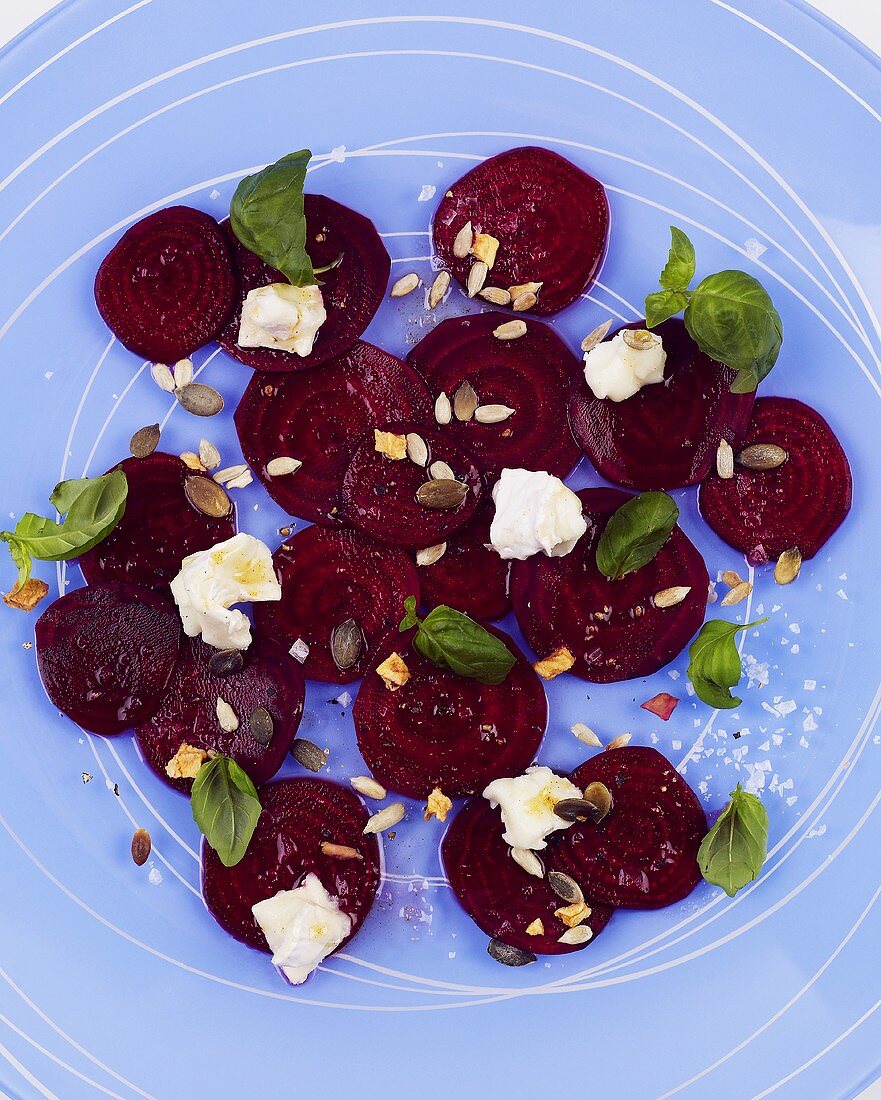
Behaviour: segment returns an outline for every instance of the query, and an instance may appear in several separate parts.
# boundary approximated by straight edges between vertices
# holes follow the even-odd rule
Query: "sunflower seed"
[[[583,798],[568,798],[556,802],[553,808],[554,814],[566,822],[579,821],[594,821],[597,813],[597,807],[591,802]]]
[[[397,280],[393,285],[390,292],[390,297],[397,298],[406,296],[414,291],[419,284],[419,276],[415,273],[411,272]]]
[[[152,846],[151,838],[149,832],[145,829],[139,828],[134,831],[131,843],[131,856],[134,863],[138,866],[143,866],[146,862],[150,855]]]
[[[155,383],[164,391],[169,393],[173,393],[175,389],[174,377],[171,370],[167,365],[159,363],[154,363],[151,367],[151,375]]]
[[[447,547],[446,541],[417,551],[416,558],[416,565],[426,567],[435,564],[445,554]]]
[[[660,344],[662,340],[658,336],[646,329],[633,329],[625,328],[622,332],[622,338],[625,344],[635,350],[648,350]]]
[[[249,719],[249,731],[256,742],[265,747],[269,745],[274,733],[274,723],[271,715],[266,707],[258,706],[252,712]]]
[[[471,221],[467,221],[462,227],[455,236],[452,249],[455,258],[462,259],[468,256],[471,250],[474,235]]]
[[[363,830],[365,835],[380,833],[399,823],[405,817],[405,808],[402,803],[397,802],[386,806],[370,817]]]
[[[489,270],[488,266],[484,261],[480,260],[472,265],[469,271],[466,284],[467,294],[470,299],[476,296],[484,286]]]
[[[455,480],[455,474],[450,466],[441,459],[432,463],[429,469],[430,476],[434,480]]]
[[[731,588],[722,600],[720,606],[724,607],[731,606],[738,604],[748,597],[752,590],[752,584],[746,581],[742,581]]]
[[[567,874],[557,871],[550,871],[547,877],[548,883],[555,894],[562,900],[568,904],[578,904],[584,902],[584,895],[579,885]]]
[[[519,338],[526,334],[527,327],[525,322],[519,319],[504,323],[493,330],[493,336],[501,340],[510,340]]]
[[[721,579],[725,585],[731,589],[744,582],[743,580],[737,572],[732,570],[727,570],[721,573]]]
[[[675,606],[679,604],[687,597],[691,590],[691,586],[675,586],[659,591],[653,598],[654,605],[659,608],[667,608]]]
[[[489,956],[503,965],[514,967],[519,967],[536,962],[536,955],[532,952],[521,949],[510,945],[497,938],[493,938],[489,942],[487,949]]]
[[[436,399],[434,408],[435,418],[438,424],[442,425],[446,425],[450,423],[452,418],[452,407],[448,397],[445,392],[441,392]]]
[[[523,848],[513,847],[510,851],[511,858],[525,871],[530,875],[539,878],[544,878],[544,868],[542,862],[533,850]]]
[[[320,845],[320,849],[323,854],[335,858],[351,860],[363,860],[363,854],[354,848],[346,845],[341,845],[326,841],[322,841]]]
[[[224,490],[218,483],[207,477],[193,474],[187,477],[184,486],[185,495],[190,503],[203,514],[215,518],[222,518],[228,515],[232,508],[232,503]]]
[[[478,404],[478,396],[469,381],[465,380],[455,391],[453,399],[453,408],[456,418],[460,421],[466,422],[472,419]]]
[[[503,306],[508,305],[511,301],[511,296],[509,292],[501,288],[492,287],[485,287],[479,292],[479,296],[483,299],[493,304]]]
[[[180,389],[190,384],[193,379],[193,365],[192,360],[188,358],[184,358],[175,363],[173,370],[173,375],[175,387]]]
[[[355,665],[361,654],[363,647],[363,636],[360,626],[352,617],[334,627],[331,636],[331,655],[338,669],[345,671]]]
[[[598,326],[593,330],[582,340],[581,347],[582,351],[586,353],[590,351],[605,339],[612,325],[612,319],[609,319]]]
[[[537,297],[535,293],[527,291],[514,298],[511,304],[512,311],[524,311],[532,309],[536,305]]]
[[[160,428],[158,424],[153,424],[142,428],[133,434],[130,441],[130,453],[137,458],[149,457],[156,449],[160,439]]]
[[[429,454],[426,443],[418,433],[412,432],[406,435],[407,454],[411,461],[417,465],[423,467],[427,465]]]
[[[611,740],[606,746],[606,751],[617,749],[628,746],[632,738],[632,733],[622,733]]]
[[[379,800],[384,799],[387,794],[386,788],[371,776],[357,776],[350,779],[351,786],[359,793],[369,798]]]
[[[513,415],[516,410],[501,404],[490,404],[483,406],[479,406],[475,409],[474,418],[477,422],[484,424],[495,424],[503,422]]]
[[[210,672],[214,675],[223,678],[241,671],[245,662],[241,650],[227,649],[225,650],[216,650],[211,656],[208,663]]]
[[[314,773],[318,772],[327,764],[327,754],[312,742],[307,739],[298,737],[291,743],[290,755],[304,768]]]
[[[209,417],[220,413],[224,407],[224,401],[222,395],[214,388],[205,384],[193,382],[180,387],[174,392],[178,403],[188,412],[199,417]]]
[[[230,466],[217,471],[212,475],[215,482],[219,484],[224,485],[239,477],[249,470],[246,464],[238,464]]]
[[[758,443],[747,446],[737,456],[736,462],[748,469],[758,471],[767,471],[775,469],[783,465],[788,459],[788,451],[774,444]]]
[[[199,456],[202,466],[207,470],[213,470],[220,466],[221,458],[220,452],[215,445],[206,439],[201,439],[199,446]]]
[[[186,466],[192,470],[204,472],[204,467],[201,462],[200,456],[192,452],[183,452],[179,456]]]
[[[221,697],[217,697],[215,709],[217,718],[221,728],[224,732],[233,733],[239,728],[239,719],[235,712],[229,703]]]
[[[459,481],[446,478],[429,481],[420,486],[416,494],[416,501],[425,507],[441,510],[454,508],[461,504],[467,495],[469,486]]]
[[[598,781],[594,781],[587,786],[583,793],[584,799],[595,806],[599,816],[592,818],[596,824],[608,814],[612,807],[612,795],[608,788],[602,783]]]
[[[241,489],[245,488],[253,482],[253,476],[250,470],[247,469],[226,482],[226,489]]]
[[[726,480],[733,478],[734,474],[734,456],[732,447],[725,439],[721,439],[717,448],[716,463],[716,467],[719,478]]]
[[[537,296],[544,282],[525,282],[527,283],[512,285],[508,289],[511,298],[515,300],[522,295],[529,293]]]
[[[596,733],[583,723],[576,723],[571,728],[571,732],[583,743],[592,747],[602,748],[602,743]]]
[[[434,309],[440,304],[450,287],[451,277],[449,271],[443,270],[437,274],[429,292],[428,303],[429,309]]]
[[[590,941],[593,936],[592,930],[586,924],[581,924],[568,929],[558,938],[558,942],[569,945],[581,945]]]
[[[268,462],[265,468],[266,474],[271,478],[286,476],[297,472],[302,466],[302,461],[288,456],[283,456],[272,459]]]
[[[802,562],[802,555],[797,546],[784,551],[779,557],[775,565],[774,574],[775,581],[781,585],[790,584],[798,577]]]

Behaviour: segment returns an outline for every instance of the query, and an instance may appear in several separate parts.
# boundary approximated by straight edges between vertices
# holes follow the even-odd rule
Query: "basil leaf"
[[[696,266],[694,246],[683,230],[671,225],[671,246],[667,262],[660,274],[659,279],[660,286],[666,290],[686,292],[695,274]]]
[[[489,685],[501,684],[515,664],[516,659],[502,641],[468,616],[445,605],[436,606],[423,621],[415,614],[415,598],[409,596],[405,602],[406,614],[400,625],[402,631],[417,625],[418,630],[413,642],[414,648],[431,662],[442,668]]]
[[[194,819],[209,844],[216,852],[225,867],[235,866],[244,856],[257,824],[262,808],[253,783],[241,767],[228,757],[218,755],[203,765],[199,770],[193,783],[191,794],[191,807]]]
[[[731,709],[739,705],[742,699],[732,696],[730,689],[739,683],[742,672],[741,658],[734,640],[737,634],[767,621],[767,617],[745,624],[732,623],[722,620],[712,620],[705,623],[689,649],[689,663],[687,674],[693,685],[697,696],[704,702],[717,709]]]
[[[26,548],[16,541],[12,540],[8,543],[13,562],[19,570],[19,574],[16,586],[18,588],[22,588],[30,578],[32,569],[32,559]]]
[[[738,782],[727,806],[703,840],[698,853],[698,861],[702,876],[707,882],[721,887],[730,898],[741,888],[757,878],[766,859],[768,832],[768,814],[761,801],[754,795],[744,791]]]
[[[420,620],[416,611],[416,597],[410,596],[405,599],[404,604],[406,614],[399,626],[399,631],[404,632],[420,624]]]
[[[778,357],[783,339],[782,322],[768,294],[759,282],[749,274],[736,270],[726,270],[705,278],[692,293],[684,318],[688,332],[705,354],[737,370],[738,374],[731,388],[736,393],[752,392],[773,367]]]
[[[287,155],[261,171],[242,180],[235,191],[230,208],[230,224],[239,241],[268,264],[282,272],[295,287],[315,285],[315,277],[311,261],[306,249],[306,228],[303,193],[307,166],[312,154],[310,150],[304,149]]]
[[[645,310],[646,324],[649,329],[653,328],[685,309],[689,301],[689,296],[685,291],[665,290],[647,295],[645,299]]]
[[[673,499],[663,492],[645,492],[629,500],[610,517],[597,545],[596,560],[599,570],[610,579],[617,579],[640,568],[652,560],[670,536],[679,516],[679,510]]]

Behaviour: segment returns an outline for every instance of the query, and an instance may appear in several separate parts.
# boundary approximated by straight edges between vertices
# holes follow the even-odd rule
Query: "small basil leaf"
[[[766,860],[768,832],[768,814],[761,801],[754,795],[744,791],[739,783],[730,796],[731,800],[701,843],[698,854],[698,863],[703,877],[707,882],[721,887],[730,898],[741,888],[757,878]]]
[[[262,808],[253,782],[235,761],[219,754],[203,765],[196,775],[191,792],[191,807],[194,819],[209,845],[214,849],[224,866],[231,867],[239,863],[245,854],[257,824]]]
[[[695,274],[696,265],[694,248],[690,240],[684,232],[675,226],[671,226],[671,246],[667,262],[660,274],[659,281],[661,287],[666,290],[683,292],[687,290]]]
[[[404,605],[406,613],[399,626],[399,631],[404,632],[419,624],[421,621],[416,613],[416,597],[410,596],[404,600]]]
[[[705,623],[689,649],[689,663],[687,674],[693,685],[697,696],[704,702],[717,709],[731,709],[739,705],[742,699],[732,696],[730,689],[739,683],[742,672],[741,657],[735,641],[736,634],[766,622],[766,617],[753,622],[744,624],[729,623],[723,620],[711,620]]]
[[[13,562],[19,570],[19,574],[16,587],[20,588],[24,586],[30,578],[32,569],[32,561],[31,556],[25,547],[13,539],[8,541],[8,543]]]
[[[664,290],[647,295],[645,299],[645,310],[646,324],[649,329],[653,328],[679,313],[687,307],[689,300],[689,295],[683,291]]]
[[[315,285],[315,277],[311,261],[306,249],[306,227],[303,192],[307,166],[312,154],[304,149],[287,155],[261,171],[242,180],[235,191],[230,208],[230,224],[239,241],[268,264],[283,273],[293,285],[298,287]]]
[[[413,643],[417,651],[433,663],[458,674],[492,686],[502,683],[514,665],[515,658],[502,641],[468,616],[445,605],[439,605],[430,612],[423,621],[415,620],[419,627]]]
[[[652,560],[670,536],[679,516],[679,509],[672,499],[664,492],[645,492],[629,500],[610,517],[597,545],[596,560],[599,570],[610,579],[617,579],[640,568]]]

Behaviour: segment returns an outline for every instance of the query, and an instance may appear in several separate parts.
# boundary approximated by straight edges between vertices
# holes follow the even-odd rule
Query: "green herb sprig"
[[[619,507],[609,520],[597,543],[596,554],[597,568],[608,578],[614,580],[637,570],[652,560],[666,542],[678,520],[679,510],[675,502],[666,493],[653,491],[640,494]]]
[[[768,814],[762,802],[754,795],[744,791],[739,783],[730,796],[731,801],[702,841],[698,854],[698,862],[702,876],[707,882],[721,887],[730,898],[741,888],[757,878],[766,860],[768,833]]]
[[[717,709],[731,709],[739,705],[742,699],[732,696],[730,688],[738,686],[742,673],[742,664],[735,640],[737,634],[767,622],[767,617],[742,625],[721,620],[706,621],[689,649],[689,663],[687,674],[693,685],[697,696],[704,702]]]
[[[404,602],[406,613],[400,625],[401,632],[418,627],[413,643],[417,651],[433,663],[458,674],[492,686],[502,683],[515,664],[515,657],[500,640],[468,616],[445,605],[434,608],[423,620],[416,614],[416,597],[408,597]]]
[[[214,849],[224,866],[231,867],[239,863],[245,854],[257,824],[262,808],[254,785],[250,778],[233,759],[218,754],[199,769],[191,789],[191,807],[194,819],[209,845]]]

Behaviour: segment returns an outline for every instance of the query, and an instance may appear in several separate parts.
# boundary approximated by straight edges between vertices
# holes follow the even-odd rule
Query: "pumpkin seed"
[[[544,282],[525,282],[527,283],[512,285],[508,289],[511,299],[515,300],[523,294],[532,294],[537,296]]]
[[[397,298],[406,296],[413,292],[419,284],[419,276],[415,273],[411,272],[398,279],[393,285],[390,292],[391,298]]]
[[[608,319],[593,330],[582,340],[581,347],[582,351],[586,353],[590,351],[605,339],[612,325],[612,319]]]
[[[682,602],[687,597],[691,590],[691,586],[674,586],[662,590],[655,594],[653,598],[654,605],[659,608],[667,608],[676,606]]]
[[[164,391],[169,393],[173,393],[175,389],[175,384],[174,377],[171,370],[167,365],[159,363],[154,363],[151,367],[151,375],[155,383]]]
[[[341,845],[326,841],[322,841],[320,845],[321,852],[325,855],[335,858],[346,859],[363,860],[363,854],[354,848],[346,845]]]
[[[359,793],[369,798],[380,800],[385,798],[387,794],[386,788],[382,786],[379,782],[372,777],[368,776],[357,776],[350,779],[351,786]]]
[[[160,439],[160,428],[158,424],[153,424],[142,428],[133,434],[130,441],[130,453],[137,458],[149,457],[156,449]]]
[[[428,303],[429,309],[434,309],[440,304],[450,287],[451,277],[449,271],[443,270],[438,273],[429,292]]]
[[[266,474],[271,478],[286,476],[297,472],[302,466],[302,461],[288,456],[283,456],[272,459],[268,462],[265,468]]]
[[[514,967],[519,967],[536,962],[536,955],[532,952],[521,949],[510,945],[497,938],[493,938],[489,942],[487,950],[491,958],[503,965]]]
[[[215,709],[218,722],[221,728],[224,732],[233,733],[239,728],[239,719],[231,705],[221,697],[217,697]]]
[[[307,739],[298,737],[291,743],[290,754],[301,766],[314,773],[318,772],[327,764],[327,754],[311,741]]]
[[[274,732],[274,723],[272,717],[267,708],[258,705],[252,712],[249,719],[249,731],[256,742],[264,747],[270,745]]]
[[[423,467],[427,464],[429,455],[428,448],[422,437],[418,433],[412,432],[407,434],[406,438],[407,452],[408,456],[413,463]]]
[[[576,723],[571,728],[571,732],[583,743],[592,747],[602,748],[602,743],[596,733],[583,723]]]
[[[802,563],[802,555],[797,546],[784,551],[777,560],[774,571],[774,577],[776,582],[781,585],[790,584],[798,577]]]
[[[468,274],[466,286],[468,298],[474,298],[484,286],[489,270],[487,263],[481,260],[477,260],[471,267]]]
[[[742,583],[744,581],[737,572],[732,570],[727,570],[721,573],[721,579],[725,585],[731,589]]]
[[[131,854],[133,862],[138,866],[143,866],[148,859],[151,853],[152,844],[150,834],[146,829],[139,828],[134,831],[131,843]]]
[[[224,400],[221,394],[211,386],[202,383],[192,382],[177,389],[175,395],[178,402],[187,412],[200,417],[209,417],[220,413],[224,407]]]
[[[439,460],[432,463],[429,469],[430,476],[434,480],[455,480],[455,474],[451,467],[444,461]]]
[[[192,360],[188,358],[184,358],[175,363],[173,370],[173,375],[175,387],[180,389],[192,383],[194,373]]]
[[[184,486],[185,495],[190,503],[201,513],[213,518],[225,518],[231,512],[232,506],[230,499],[222,487],[210,478],[193,474],[187,477]]]
[[[478,293],[481,298],[493,304],[503,306],[508,305],[511,301],[511,296],[508,291],[497,287],[485,287]]]
[[[539,878],[544,878],[544,868],[542,862],[533,850],[522,848],[514,847],[510,849],[510,854],[513,860],[525,871],[532,876]]]
[[[363,830],[364,835],[380,833],[399,823],[405,817],[405,808],[402,803],[398,802],[386,806],[370,817]]]
[[[632,349],[640,351],[653,348],[661,343],[660,337],[646,329],[633,329],[625,328],[622,333],[623,342]]]
[[[196,471],[200,471],[204,472],[204,467],[199,456],[192,452],[182,452],[179,457],[189,469]]]
[[[738,584],[734,585],[722,599],[720,606],[724,607],[731,606],[738,604],[748,597],[753,588],[752,584],[746,581],[743,581]]]
[[[209,670],[213,675],[223,678],[238,672],[243,668],[244,660],[242,652],[236,649],[216,650],[209,659]]]
[[[612,795],[606,785],[598,781],[594,781],[587,786],[583,793],[584,799],[595,806],[599,815],[593,819],[596,824],[608,814],[612,807]]]
[[[532,309],[536,305],[537,297],[535,293],[528,291],[514,298],[511,304],[512,311],[524,311]]]
[[[202,466],[207,470],[213,470],[220,466],[221,458],[220,452],[215,445],[206,439],[201,439],[199,446],[199,456]]]
[[[490,404],[483,406],[479,406],[475,409],[474,418],[477,422],[484,424],[495,424],[503,422],[513,415],[516,410],[501,404]]]
[[[567,874],[557,871],[550,871],[547,877],[548,883],[555,894],[562,900],[568,904],[578,904],[584,902],[584,895],[579,885]]]
[[[472,419],[478,404],[478,396],[468,380],[460,384],[454,394],[453,401],[453,408],[456,418],[460,421],[466,422]]]
[[[519,338],[526,334],[527,330],[526,322],[519,320],[513,320],[508,322],[504,323],[492,331],[495,338],[502,340],[510,340]]]
[[[453,243],[452,250],[455,258],[462,259],[468,256],[471,250],[474,235],[471,221],[469,220],[457,233]]]
[[[363,649],[364,638],[360,627],[352,617],[334,627],[331,637],[331,654],[336,665],[341,671],[346,671],[355,665],[359,658]]]
[[[441,392],[436,399],[434,410],[436,422],[441,425],[446,425],[450,423],[452,418],[452,407],[446,392]]]
[[[734,456],[732,447],[725,439],[721,439],[717,448],[716,463],[716,467],[719,478],[726,480],[733,478],[734,474]]]
[[[247,465],[243,464],[239,464],[230,466],[217,471],[212,475],[214,480],[219,484],[224,485],[228,484],[248,471]]]
[[[593,937],[593,933],[589,926],[581,924],[568,929],[558,938],[558,942],[569,945],[581,945],[590,941]]]
[[[737,456],[736,461],[745,468],[756,471],[767,471],[775,469],[783,465],[788,459],[788,452],[775,444],[758,443],[747,446]]]
[[[632,733],[622,733],[611,740],[606,746],[606,751],[620,748],[628,746],[632,738]]]
[[[446,541],[417,551],[416,558],[416,565],[426,567],[435,564],[445,554],[447,547]]]
[[[553,808],[554,814],[566,822],[580,821],[594,821],[598,808],[591,802],[583,798],[568,798],[556,802]]]
[[[426,482],[418,488],[416,495],[417,502],[425,507],[440,510],[458,507],[466,497],[469,489],[468,485],[453,479],[444,478]]]

